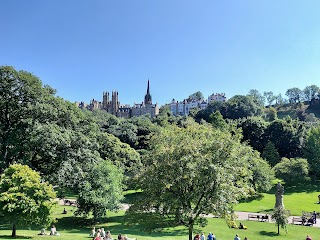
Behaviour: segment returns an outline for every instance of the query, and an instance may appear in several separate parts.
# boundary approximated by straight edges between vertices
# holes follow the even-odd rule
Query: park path
[[[243,212],[235,212],[235,213],[237,216],[237,220],[248,220],[248,214],[261,214],[261,213]],[[122,209],[124,210],[128,210],[129,208],[129,204],[123,203],[122,205]],[[318,219],[316,224],[313,224],[313,227],[317,227],[320,228],[320,219]],[[292,222],[293,217],[302,217],[300,216],[290,216],[288,219],[290,225]],[[64,201],[60,199],[55,199],[58,201],[59,205],[64,205]],[[212,215],[207,215],[207,217],[215,217]],[[270,219],[271,219],[271,215],[269,214],[268,213],[269,219]],[[70,200],[75,200],[73,199],[67,199]],[[271,222],[273,221],[269,220],[269,222]]]
[[[256,214],[258,213],[244,212],[236,212],[234,213],[238,216],[237,220],[248,220],[248,214]],[[312,225],[314,226],[312,227],[316,227],[320,228],[320,219],[317,219],[317,223]],[[290,225],[292,222],[293,217],[302,217],[300,216],[290,216],[288,219]],[[269,219],[270,219],[271,219],[271,215],[269,214],[268,213]],[[269,220],[269,222],[271,222],[273,221]]]

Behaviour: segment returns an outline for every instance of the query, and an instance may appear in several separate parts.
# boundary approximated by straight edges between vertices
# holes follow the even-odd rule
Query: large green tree
[[[52,214],[53,208],[56,202],[54,201],[55,195],[52,186],[41,180],[39,174],[25,165],[13,164],[8,167],[0,177],[0,211],[1,219],[5,222],[9,222],[12,226],[12,237],[16,237],[16,227],[23,225],[29,226],[32,224],[36,224],[41,226],[45,226],[51,223],[53,219]]]
[[[205,124],[200,125],[189,121],[186,127],[180,128],[174,126],[164,129],[157,135],[152,138],[150,149],[143,157],[144,168],[139,175],[140,185],[142,192],[138,199],[130,208],[128,215],[128,220],[132,215],[135,223],[142,221],[150,227],[160,227],[160,223],[150,224],[153,220],[175,224],[181,224],[187,227],[189,232],[189,240],[191,240],[194,226],[198,224],[205,224],[206,220],[202,215],[211,213],[221,216],[226,216],[239,199],[246,197],[254,193],[255,187],[252,183],[254,173],[261,168],[254,168],[256,160],[259,159],[259,154],[250,147],[240,143],[240,136],[231,134],[225,131],[221,131]],[[257,180],[254,184],[266,184]]]
[[[84,215],[86,216],[90,213],[92,213],[95,221],[99,218],[106,216],[106,210],[114,211],[120,209],[120,201],[123,197],[122,193],[123,187],[122,182],[123,176],[122,171],[111,163],[110,161],[106,160],[95,166],[91,169],[89,173],[80,185],[79,188],[79,195],[77,200],[78,204],[78,208],[76,212],[77,215]]]
[[[28,151],[28,144],[30,132],[35,118],[33,108],[39,101],[44,93],[49,93],[42,88],[41,82],[37,77],[30,73],[23,71],[17,71],[13,68],[8,66],[1,66],[0,69],[0,173],[14,161],[21,162],[28,158],[29,158]]]
[[[283,179],[287,184],[290,184],[298,182],[302,182],[308,179],[309,172],[309,168],[307,160],[302,158],[282,158],[281,161],[274,166],[274,170],[276,175],[276,177]]]
[[[305,87],[305,89],[303,91],[303,96],[306,101],[312,101],[310,100],[315,99],[319,97],[320,92],[320,88],[318,86],[314,85],[312,85]]]
[[[262,152],[261,157],[265,159],[271,166],[275,166],[279,161],[280,163],[280,156],[274,144],[270,141],[269,140]]]
[[[320,177],[319,176],[320,168],[320,127],[313,127],[308,131],[303,152],[304,157],[307,159],[311,169],[310,169],[316,178]]]
[[[225,106],[227,106],[226,113],[227,118],[234,119],[243,118],[247,117],[260,115],[262,112],[262,107],[255,102],[251,96],[236,95],[229,99]]]
[[[303,98],[303,93],[299,88],[295,87],[293,88],[291,88],[286,91],[286,95],[289,99],[289,102],[292,103],[299,103]]]

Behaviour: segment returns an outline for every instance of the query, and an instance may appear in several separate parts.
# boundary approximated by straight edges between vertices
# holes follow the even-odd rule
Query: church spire
[[[145,96],[144,103],[145,104],[152,104],[152,96],[151,98],[150,89],[149,80],[148,78],[147,91],[147,92]]]
[[[150,89],[149,84],[149,80],[148,78],[147,91],[147,95],[150,95]]]

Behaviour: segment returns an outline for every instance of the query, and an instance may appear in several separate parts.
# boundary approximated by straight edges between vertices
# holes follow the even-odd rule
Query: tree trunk
[[[189,230],[188,228],[189,232],[189,240],[192,240],[193,226],[194,225],[189,225]]]
[[[13,224],[12,231],[12,237],[16,237],[16,226],[17,225]]]
[[[278,228],[278,236],[280,233],[280,224],[277,224]]]

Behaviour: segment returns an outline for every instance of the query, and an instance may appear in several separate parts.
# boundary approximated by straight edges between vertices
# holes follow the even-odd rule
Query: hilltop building
[[[184,99],[184,100],[179,102],[174,99],[171,101],[170,106],[170,110],[173,115],[176,115],[187,116],[191,110],[196,108],[201,109],[205,109],[208,105],[210,103],[216,101],[220,101],[225,102],[226,98],[224,93],[215,93],[217,94],[213,94],[208,97],[208,100],[201,99],[201,100],[188,99]]]
[[[82,102],[78,105],[81,108],[86,108],[90,110],[94,110],[98,109],[107,111],[107,112],[118,117],[129,118],[137,116],[140,116],[148,114],[153,118],[159,114],[159,109],[158,104],[152,104],[152,97],[150,91],[150,83],[148,79],[147,90],[145,95],[144,100],[141,104],[134,103],[133,108],[128,104],[122,105],[120,104],[118,91],[112,91],[111,96],[109,92],[103,92],[103,100],[104,101],[100,102],[94,99],[87,105]]]

